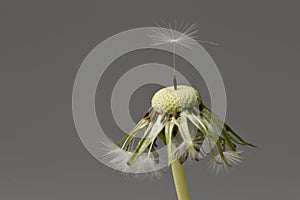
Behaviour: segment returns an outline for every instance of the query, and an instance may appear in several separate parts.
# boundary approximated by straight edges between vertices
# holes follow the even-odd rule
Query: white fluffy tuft
[[[155,45],[174,44],[178,44],[184,47],[189,48],[190,48],[199,42],[202,43],[207,43],[213,45],[217,45],[216,43],[208,41],[198,40],[197,37],[198,28],[196,24],[194,23],[187,23],[181,22],[179,25],[175,20],[174,24],[169,24],[163,23],[163,26],[159,25],[158,26],[153,28],[152,31],[153,33],[148,37],[150,37],[156,42],[152,44]]]
[[[108,144],[105,144],[106,151],[107,153],[101,157],[101,158],[107,166],[119,171],[123,172],[126,174],[130,173],[133,174],[140,175],[145,174],[150,175],[154,175],[157,177],[161,176],[160,175],[157,162],[156,161],[152,154],[143,153],[136,162],[136,163],[130,166],[127,163],[130,158],[133,154],[132,152],[126,151],[116,146],[112,143]]]
[[[209,168],[216,172],[218,174],[222,171],[228,171],[228,167],[229,167],[221,157],[219,153],[218,155],[209,162]],[[237,164],[241,162],[243,159],[244,158],[240,155],[241,151],[233,152],[235,151],[224,151],[223,154],[229,165]]]

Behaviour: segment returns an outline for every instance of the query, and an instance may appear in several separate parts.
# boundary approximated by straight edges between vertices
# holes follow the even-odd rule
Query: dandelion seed
[[[228,171],[228,167],[232,166],[233,164],[237,164],[241,162],[242,162],[243,158],[240,154],[243,152],[239,151],[235,152],[231,151],[224,151],[223,154],[228,163],[227,163],[223,160],[221,155],[219,154],[213,159],[209,162],[209,168],[216,172],[218,174],[222,171]]]
[[[193,23],[191,25],[183,27],[176,27],[176,25],[173,27],[170,25],[165,28],[161,26],[155,27],[152,30],[152,34],[148,36],[153,39],[154,43],[151,45],[155,45],[173,44],[177,44],[187,48],[191,48],[193,44],[194,45],[197,44],[197,38],[196,34],[198,31],[197,25]]]
[[[129,166],[127,162],[131,158],[133,154],[132,150],[131,148],[128,152],[124,150],[124,146],[121,148],[117,146],[112,142],[111,142],[107,144],[103,144],[103,151],[107,152],[106,154],[102,156],[102,160],[105,160],[107,165],[112,168],[116,170],[124,172],[125,174],[130,173],[135,173],[139,174],[142,172],[147,173],[147,175],[153,175],[157,177],[161,176],[160,175],[160,171],[157,168],[157,158],[152,154],[142,154],[135,164],[134,166]],[[135,141],[133,140],[132,144]]]
[[[164,24],[164,26],[153,27],[152,29],[152,33],[148,36],[153,39],[154,43],[152,45],[156,46],[159,45],[166,45],[171,44],[172,46],[173,60],[173,85],[175,90],[177,89],[176,70],[176,45],[178,45],[187,48],[191,48],[195,45],[199,43],[206,43],[214,45],[218,45],[216,43],[208,41],[198,40],[196,35],[198,31],[198,29],[195,23],[188,24],[184,25],[183,21],[178,27],[176,20],[174,24],[175,25],[168,24]]]
[[[214,42],[199,39],[197,33],[200,31],[195,23],[188,23],[184,24],[183,22],[178,25],[176,21],[175,21],[173,25],[171,24],[167,24],[163,23],[163,25],[156,25],[158,26],[151,29],[152,33],[148,36],[153,39],[153,46],[162,45],[166,45],[170,44],[172,45],[177,44],[183,47],[187,48],[191,48],[195,45],[199,43],[206,43],[208,44],[217,46],[218,44]]]

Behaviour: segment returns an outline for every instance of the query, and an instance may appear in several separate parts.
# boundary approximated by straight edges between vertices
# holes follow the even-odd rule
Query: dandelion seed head
[[[157,112],[162,113],[172,114],[175,112],[179,112],[186,108],[192,108],[193,106],[197,106],[201,103],[201,99],[200,95],[197,90],[196,90],[192,87],[189,86],[179,85],[176,91],[173,87],[167,87],[162,89],[155,93],[152,99],[152,106]]]
[[[124,172],[124,174],[134,174],[140,176],[152,177],[154,176],[159,177],[163,163],[170,165],[177,159],[182,165],[187,161],[197,161],[210,153],[213,159],[209,162],[209,167],[217,173],[223,171],[227,171],[227,168],[242,161],[241,152],[236,150],[236,144],[250,145],[235,133],[227,124],[220,126],[223,122],[218,117],[202,104],[201,96],[197,90],[190,86],[178,85],[177,89],[170,87],[163,88],[155,93],[152,99],[150,108],[127,136],[123,137],[117,145],[112,142],[106,142],[103,146],[106,153],[102,158],[108,166],[116,170]],[[161,159],[159,151],[160,145],[155,142],[159,138],[165,145],[167,149],[167,158],[164,157]],[[143,136],[138,140],[137,145],[133,145],[137,135],[140,131],[143,132]],[[214,145],[217,145],[218,155],[214,154]],[[231,150],[227,150],[229,146]]]

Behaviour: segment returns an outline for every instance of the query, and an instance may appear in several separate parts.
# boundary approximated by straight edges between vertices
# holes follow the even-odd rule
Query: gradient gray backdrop
[[[207,170],[207,159],[186,166],[190,188],[193,199],[253,200],[251,199],[293,200],[300,199],[300,161],[298,145],[300,141],[299,128],[299,108],[300,96],[299,92],[300,16],[300,1],[231,1],[142,1],[8,1],[0,0],[0,75],[1,101],[0,152],[0,200],[95,200],[136,199],[150,200],[155,199],[175,199],[176,195],[169,170],[158,180],[142,181],[129,177],[124,177],[101,164],[89,154],[82,144],[75,129],[72,116],[71,99],[73,83],[77,71],[84,58],[98,43],[119,32],[136,27],[152,26],[161,21],[171,22],[175,19],[198,23],[200,39],[213,41],[219,43],[218,47],[203,44],[216,63],[223,77],[227,93],[228,103],[227,121],[235,128],[240,135],[257,145],[256,149],[247,148],[244,154],[246,159],[242,164],[219,176]],[[140,89],[133,97],[142,103],[136,107],[130,106],[132,117],[136,120],[150,102],[147,102],[158,86],[150,85]],[[151,51],[129,55],[121,58],[113,65],[129,65],[137,60],[141,63],[150,61]],[[210,102],[205,88],[202,84],[205,102]],[[162,62],[169,63],[167,57],[161,56]],[[97,93],[97,101],[101,101],[101,94]],[[192,78],[193,83],[199,81]],[[147,96],[141,95],[147,91]]]

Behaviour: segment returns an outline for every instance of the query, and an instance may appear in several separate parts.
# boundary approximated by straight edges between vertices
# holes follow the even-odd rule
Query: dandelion
[[[240,153],[237,149],[237,145],[245,145],[254,146],[244,140],[238,135],[225,123],[215,114],[208,109],[202,102],[201,97],[198,91],[192,87],[183,85],[178,85],[176,91],[173,86],[164,88],[155,93],[152,99],[152,106],[138,123],[131,133],[127,135],[118,143],[118,147],[112,151],[109,155],[112,164],[117,166],[125,172],[132,167],[133,169],[143,167],[154,168],[157,161],[156,142],[160,138],[167,146],[168,158],[168,162],[172,167],[175,183],[179,194],[179,199],[188,199],[187,188],[183,187],[185,181],[183,168],[182,164],[189,160],[193,160],[197,161],[204,156],[208,154],[213,158],[210,164],[211,168],[218,172],[222,169],[226,169],[234,164],[236,164],[242,160]],[[134,149],[133,144],[137,133],[144,129],[144,134]],[[210,151],[206,152],[204,148],[204,143],[207,143]],[[215,143],[216,149],[212,148]],[[214,124],[218,130],[214,128]],[[148,152],[145,156],[144,152]]]
[[[154,159],[157,155],[155,154],[156,150],[156,144],[157,138],[161,140],[168,146],[168,153],[169,165],[178,159],[182,165],[188,158],[196,161],[208,154],[210,155],[216,165],[223,165],[230,166],[237,163],[241,152],[237,150],[237,145],[245,145],[254,146],[245,141],[239,136],[226,124],[216,115],[203,105],[200,95],[193,87],[183,85],[179,85],[176,90],[172,86],[164,88],[155,93],[152,99],[152,106],[144,116],[138,123],[131,133],[125,136],[118,144],[120,148],[116,151],[123,150],[128,152],[127,166],[132,166],[136,163],[146,150],[148,150],[149,159]],[[144,134],[135,148],[133,149],[133,143],[137,133],[144,129]],[[204,148],[204,142],[211,148],[210,152],[206,152]],[[212,148],[215,143],[218,154]],[[212,122],[218,129],[217,131],[211,124]]]
[[[157,140],[161,140],[167,146],[168,164],[172,168],[173,176],[178,197],[181,200],[189,200],[190,196],[188,191],[183,164],[188,160],[197,161],[201,158],[207,155],[211,155],[210,168],[218,172],[242,161],[241,151],[236,148],[240,145],[254,146],[243,139],[230,127],[208,108],[203,103],[199,92],[194,87],[183,85],[177,85],[175,74],[175,57],[173,64],[174,65],[173,86],[164,88],[156,92],[153,97],[151,103],[151,107],[128,135],[122,138],[117,144],[104,158],[110,160],[110,163],[116,168],[126,172],[132,172],[136,169],[144,168],[155,169],[155,166],[159,160],[157,150]],[[171,31],[167,32],[156,32],[158,44],[167,44],[172,43],[174,46],[174,58],[175,56],[175,44],[185,46],[189,44],[190,36],[195,32],[193,27],[189,27],[188,32],[183,33],[177,37]],[[141,137],[136,145],[134,143],[139,132],[143,132],[143,136]]]

